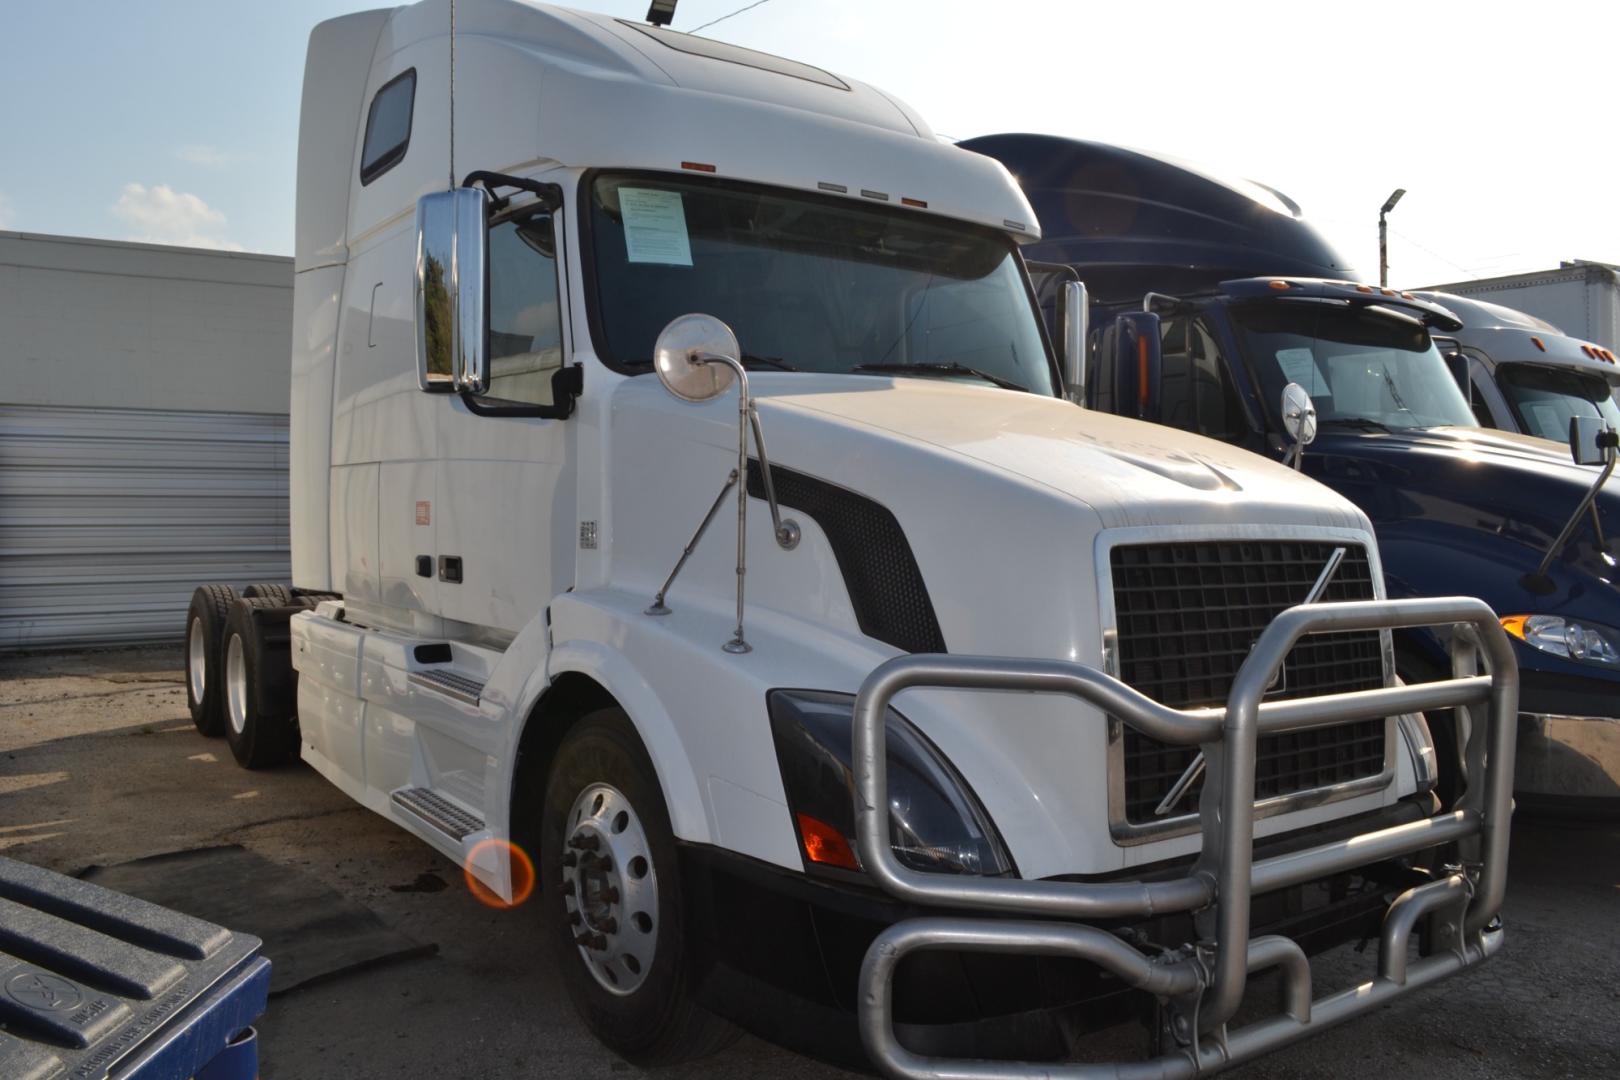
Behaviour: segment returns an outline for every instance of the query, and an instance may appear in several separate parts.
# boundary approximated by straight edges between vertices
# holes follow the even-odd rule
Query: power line
[[[688,32],[694,34],[702,30],[766,3],[769,0],[755,0],[743,7],[701,25]]]
[[[1491,271],[1505,261],[1521,257],[1519,252],[1511,252],[1486,257],[1484,263],[1471,266],[1464,266],[1422,243],[1410,235],[1391,226],[1390,232],[1462,273],[1475,274]]]

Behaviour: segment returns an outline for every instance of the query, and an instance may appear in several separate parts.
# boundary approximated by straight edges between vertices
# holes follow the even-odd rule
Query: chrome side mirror
[[[775,540],[784,551],[794,549],[802,533],[796,521],[781,518],[759,417],[753,401],[735,333],[722,321],[706,314],[687,314],[670,321],[655,342],[653,363],[659,379],[668,392],[680,400],[700,404],[716,399],[735,382],[739,387],[738,462],[645,614],[658,616],[670,613],[664,601],[671,585],[700,540],[733,485],[737,486],[737,623],[734,637],[722,646],[728,652],[740,654],[752,651],[744,636],[744,586],[746,571],[746,516],[748,492],[748,435],[752,429],[764,491],[771,511]]]
[[[1571,416],[1569,430],[1569,444],[1574,463],[1581,465],[1604,465],[1613,453],[1616,445],[1616,435],[1609,430],[1601,416]]]
[[[1085,402],[1086,353],[1089,325],[1089,298],[1086,286],[1080,281],[1067,281],[1064,287],[1064,339],[1063,376],[1070,400],[1083,406]]]
[[[485,288],[488,195],[482,188],[461,188],[427,194],[418,201],[416,216],[417,239],[414,294],[419,387],[426,391],[484,393],[489,387],[489,359],[486,345]]]
[[[659,380],[670,393],[681,400],[693,403],[707,402],[723,394],[741,373],[741,352],[733,331],[721,320],[705,314],[686,314],[673,319],[660,334],[655,344],[653,363]]]
[[[1292,443],[1284,457],[1284,465],[1291,464],[1297,470],[1301,468],[1304,447],[1314,441],[1317,433],[1317,416],[1314,404],[1308,392],[1299,383],[1289,383],[1282,392],[1281,412],[1284,429]]]

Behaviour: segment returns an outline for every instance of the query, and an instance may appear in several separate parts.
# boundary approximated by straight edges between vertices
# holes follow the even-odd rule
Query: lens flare
[[[536,878],[535,866],[529,855],[518,845],[504,839],[490,838],[479,842],[469,852],[464,863],[464,877],[469,891],[480,903],[497,910],[506,910],[520,906],[529,899],[534,889]],[[503,898],[476,877],[473,867],[482,860],[487,860],[492,854],[497,861],[504,857],[509,867],[512,897],[510,901]]]

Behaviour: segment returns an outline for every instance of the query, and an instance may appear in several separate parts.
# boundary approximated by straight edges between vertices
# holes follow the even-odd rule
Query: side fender
[[[533,713],[545,690],[561,675],[572,672],[587,676],[603,687],[626,712],[651,757],[666,802],[673,832],[678,839],[698,843],[713,842],[699,776],[674,721],[655,692],[626,657],[608,645],[585,639],[554,644],[543,667],[536,666],[522,690],[514,715],[524,718],[513,726],[507,761],[514,762],[525,724],[546,721]],[[511,790],[510,775],[504,790]]]

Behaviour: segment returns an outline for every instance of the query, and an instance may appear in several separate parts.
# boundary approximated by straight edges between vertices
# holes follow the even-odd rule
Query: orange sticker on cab
[[[415,503],[415,522],[417,526],[425,526],[431,524],[431,502],[426,500],[420,500]]]

